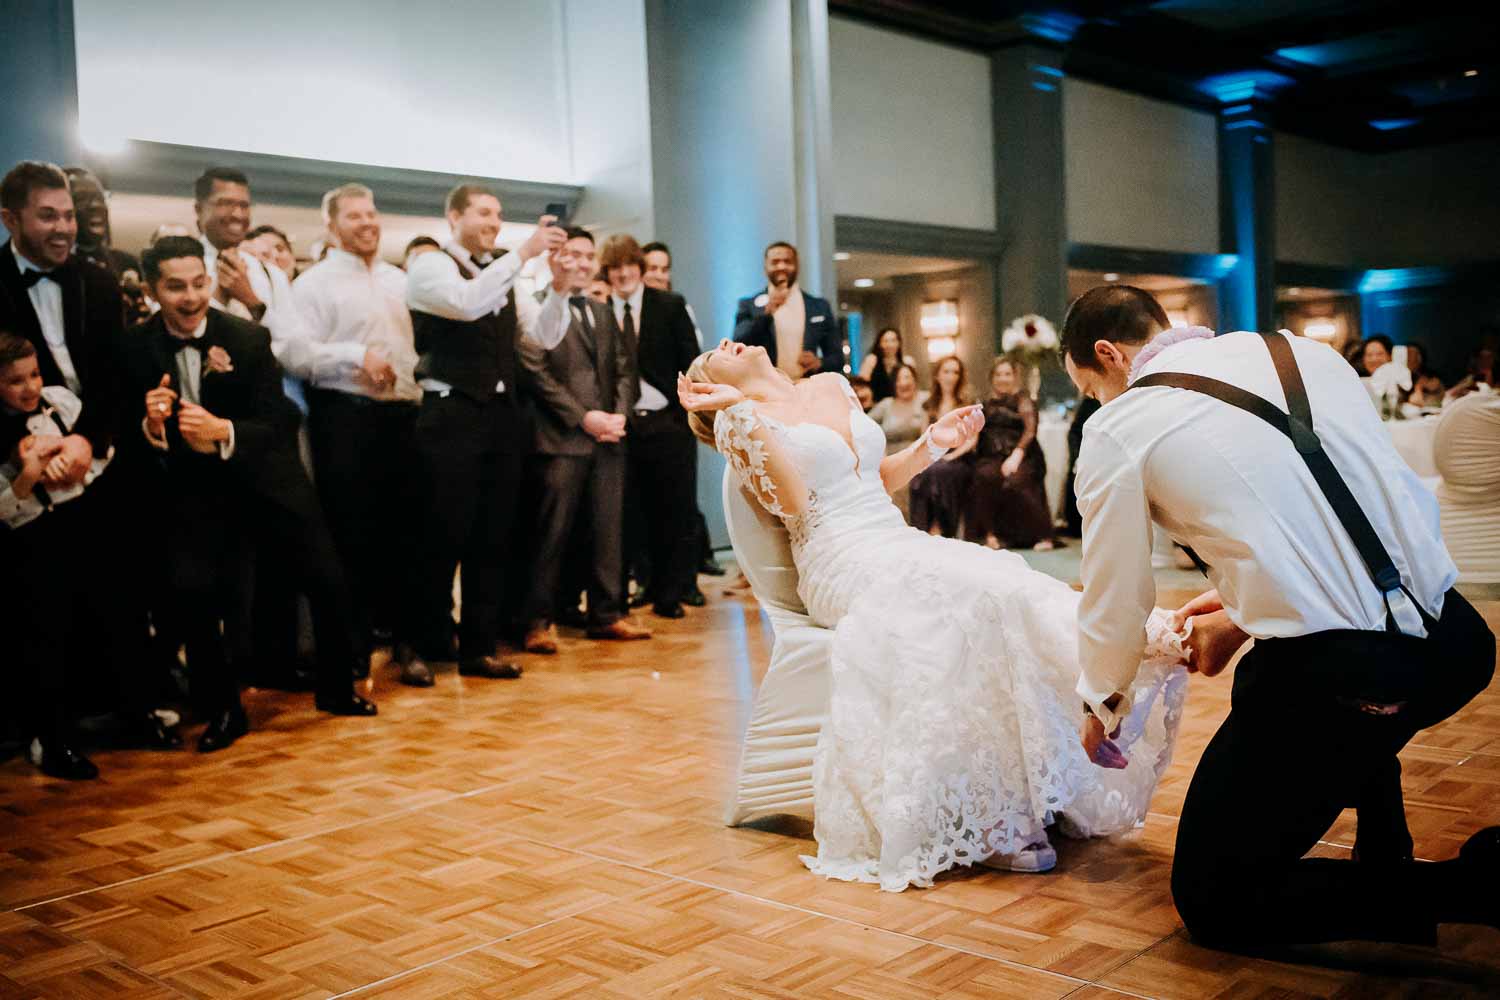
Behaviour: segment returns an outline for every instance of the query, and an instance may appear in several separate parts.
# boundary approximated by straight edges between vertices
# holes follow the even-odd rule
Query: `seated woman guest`
[[[891,397],[896,393],[894,383],[897,369],[902,365],[913,366],[915,361],[904,353],[903,340],[899,330],[885,327],[880,333],[861,366],[860,376],[869,381],[875,402]]]
[[[1376,334],[1367,339],[1364,344],[1361,356],[1361,366],[1365,376],[1373,375],[1380,367],[1391,362],[1393,355],[1393,343],[1390,338],[1380,334]]]
[[[1039,551],[1052,549],[1053,528],[1044,488],[1046,465],[1036,435],[1038,418],[1034,402],[1021,389],[1021,373],[1012,361],[997,357],[991,371],[991,399],[984,405],[985,424],[977,445],[977,457],[967,516],[967,536],[992,548],[1029,547]]]
[[[1493,348],[1483,347],[1472,356],[1467,375],[1447,391],[1446,397],[1450,399],[1456,399],[1475,391],[1481,383],[1493,388],[1497,386],[1495,367],[1495,352]]]
[[[870,418],[880,425],[885,434],[887,455],[901,451],[921,436],[928,424],[928,415],[924,407],[928,395],[919,391],[917,373],[911,365],[901,364],[892,375],[893,395],[877,402],[869,412]],[[905,486],[891,496],[903,515],[910,523],[910,503],[909,486]]]
[[[912,480],[910,487],[911,522],[914,527],[932,534],[953,537],[957,536],[964,505],[973,477],[972,455],[976,439],[952,450]],[[951,356],[939,362],[934,373],[934,387],[925,404],[929,424],[935,423],[948,413],[975,403],[964,364],[957,356]]]

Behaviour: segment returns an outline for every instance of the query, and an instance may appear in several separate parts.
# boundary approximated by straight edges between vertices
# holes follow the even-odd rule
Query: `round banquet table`
[[[1406,420],[1387,420],[1384,425],[1400,455],[1419,477],[1428,478],[1438,477],[1434,456],[1434,439],[1439,416],[1434,414]]]
[[[1044,483],[1048,508],[1055,519],[1061,512],[1069,463],[1068,434],[1070,425],[1068,421],[1044,414],[1038,422],[1037,438],[1045,460],[1046,468]]]

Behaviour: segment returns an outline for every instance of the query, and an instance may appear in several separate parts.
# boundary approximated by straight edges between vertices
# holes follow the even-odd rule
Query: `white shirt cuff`
[[[235,430],[233,422],[228,422],[229,426],[229,436],[227,441],[218,442],[218,450],[221,460],[229,460],[233,455],[235,448]]]

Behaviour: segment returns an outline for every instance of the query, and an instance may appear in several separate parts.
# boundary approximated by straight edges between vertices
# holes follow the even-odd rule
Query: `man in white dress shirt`
[[[1495,639],[1471,605],[1453,587],[1457,572],[1441,541],[1436,503],[1396,453],[1352,371],[1338,354],[1313,341],[1236,333],[1216,338],[1204,328],[1168,329],[1166,314],[1147,292],[1119,285],[1096,289],[1074,302],[1061,337],[1067,370],[1081,391],[1105,404],[1085,426],[1077,486],[1084,536],[1079,634],[1085,746],[1093,757],[1130,708],[1126,695],[1140,663],[1146,617],[1156,598],[1151,566],[1152,521],[1201,557],[1216,588],[1183,611],[1225,615],[1233,623],[1227,648],[1206,648],[1192,667],[1209,676],[1221,671],[1246,633],[1257,641],[1235,669],[1232,712],[1205,751],[1183,804],[1173,868],[1174,898],[1186,926],[1201,943],[1231,949],[1350,939],[1433,942],[1439,922],[1499,923],[1500,827],[1475,834],[1454,862],[1414,864],[1401,806],[1397,753],[1416,732],[1453,714],[1487,685],[1494,668]],[[1309,441],[1318,441],[1395,565],[1403,588],[1382,595],[1363,554],[1309,469],[1319,461]],[[1355,860],[1302,859],[1347,805],[1361,811]],[[1278,375],[1278,364],[1301,374],[1316,438],[1289,439],[1304,426]],[[1255,394],[1286,431],[1208,392]]]
[[[346,184],[325,194],[321,207],[331,246],[325,258],[301,275],[293,287],[293,299],[311,340],[352,362],[340,372],[316,373],[307,386],[308,429],[319,496],[350,584],[358,635],[365,641],[375,629],[388,630],[400,640],[407,637],[402,610],[408,607],[408,569],[416,553],[409,542],[413,507],[414,431],[422,394],[414,379],[416,360],[404,272],[380,258],[381,222],[372,191],[361,184]]]
[[[546,215],[522,246],[497,258],[493,251],[502,226],[499,197],[479,184],[462,184],[449,193],[445,207],[452,235],[440,250],[411,258],[406,291],[418,357],[416,376],[424,394],[416,431],[420,484],[427,493],[421,516],[423,546],[417,573],[419,634],[396,648],[404,682],[419,685],[432,680],[421,654],[445,656],[451,633],[451,589],[455,566],[461,566],[462,611],[459,632],[459,668],[462,675],[502,679],[519,677],[521,669],[496,657],[501,610],[523,460],[531,447],[532,429],[518,391],[522,374],[516,338],[529,337],[549,351],[565,337],[570,319],[566,296],[549,286],[542,300],[515,294],[515,281],[527,260],[560,247],[567,234]]]

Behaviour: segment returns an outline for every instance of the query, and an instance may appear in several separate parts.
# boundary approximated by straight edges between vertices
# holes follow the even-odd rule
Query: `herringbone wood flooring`
[[[313,713],[307,696],[249,692],[254,733],[220,755],[97,753],[103,780],[75,786],[44,779],[18,759],[0,766],[0,1000],[31,998],[492,998],[819,997],[861,1000],[1006,998],[1492,996],[1500,992],[1500,934],[1473,928],[1446,933],[1439,951],[1349,946],[1316,950],[1298,965],[1201,950],[1183,936],[1166,884],[1176,816],[1194,761],[1227,707],[1228,680],[1195,680],[1177,759],[1144,830],[1112,843],[1059,841],[1060,867],[1050,876],[968,873],[901,895],[813,878],[796,859],[812,848],[809,829],[725,829],[719,822],[742,728],[770,637],[752,601],[719,597],[681,622],[654,621],[655,641],[615,646],[570,640],[558,658],[530,658],[521,682],[469,681],[448,670],[431,691],[402,688],[381,664],[372,683],[380,718],[339,721]],[[1423,736],[1405,755],[1405,788],[1419,855],[1445,859],[1475,829],[1500,822],[1500,684],[1455,719]],[[1347,815],[1318,851],[1342,855],[1353,838]],[[1491,624],[1500,626],[1500,601],[1481,603]]]

